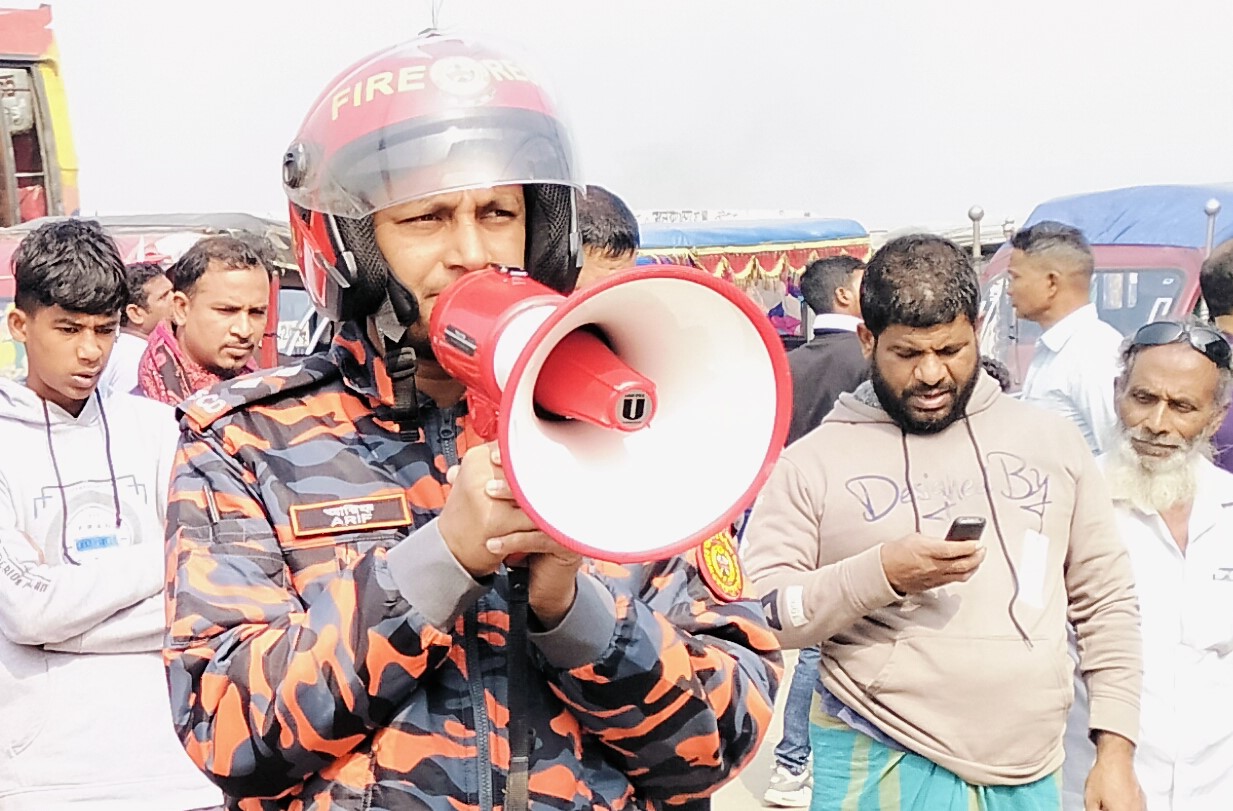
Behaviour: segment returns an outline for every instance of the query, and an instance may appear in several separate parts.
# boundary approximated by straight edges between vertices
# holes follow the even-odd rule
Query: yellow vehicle
[[[46,216],[77,214],[79,209],[77,177],[78,167],[69,128],[66,99],[60,73],[57,50],[51,28],[51,8],[44,5],[34,9],[0,9],[0,228]]]

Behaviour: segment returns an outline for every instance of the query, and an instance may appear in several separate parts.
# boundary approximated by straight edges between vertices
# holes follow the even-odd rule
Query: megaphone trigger
[[[498,414],[497,405],[478,390],[469,388],[466,394],[468,413],[472,428],[479,437],[486,441],[494,441],[498,435]]]

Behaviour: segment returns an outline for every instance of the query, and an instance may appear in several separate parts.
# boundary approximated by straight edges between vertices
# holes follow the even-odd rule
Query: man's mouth
[[[1161,457],[1165,457],[1176,453],[1182,449],[1182,446],[1176,444],[1161,442],[1140,438],[1132,437],[1131,441],[1136,450],[1141,454]]]
[[[943,409],[952,402],[955,393],[954,389],[943,389],[930,391],[916,392],[908,396],[908,401],[916,410],[930,412]]]

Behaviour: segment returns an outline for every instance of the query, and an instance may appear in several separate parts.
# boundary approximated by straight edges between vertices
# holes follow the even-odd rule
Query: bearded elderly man
[[[1204,811],[1229,808],[1233,791],[1233,575],[1233,475],[1210,462],[1212,436],[1221,423],[1233,393],[1229,345],[1218,331],[1197,323],[1157,322],[1142,327],[1125,345],[1116,395],[1120,434],[1113,449],[1099,460],[1112,492],[1120,535],[1130,555],[1140,600],[1144,654],[1142,709],[1136,768],[1150,811]],[[1092,755],[1085,724],[1072,723],[1067,734],[1065,808],[1075,811],[1095,807],[1083,799],[1077,777],[1087,769]],[[1072,720],[1087,720],[1080,711]]]
[[[852,808],[933,811],[1041,811],[1059,808],[1065,720],[1072,698],[1066,620],[1076,627],[1092,701],[1091,724],[1099,752],[1087,782],[1101,809],[1134,811],[1141,806],[1132,768],[1140,686],[1139,621],[1128,558],[1119,541],[1107,489],[1079,430],[1063,417],[1010,398],[981,368],[976,332],[978,285],[968,254],[947,239],[917,234],[888,242],[870,261],[861,286],[861,340],[870,364],[871,382],[841,397],[820,426],[785,449],[753,512],[747,531],[746,561],[770,623],[784,647],[820,646],[820,679],[811,711],[815,811]],[[987,527],[981,540],[945,540],[952,521],[962,517],[985,519]]]

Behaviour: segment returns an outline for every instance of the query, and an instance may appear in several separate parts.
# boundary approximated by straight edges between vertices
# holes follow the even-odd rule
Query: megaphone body
[[[762,486],[788,432],[791,384],[782,344],[763,312],[733,285],[690,268],[656,264],[618,273],[567,298],[509,267],[469,272],[443,292],[433,308],[429,332],[434,353],[444,369],[467,387],[472,424],[481,437],[498,440],[504,473],[517,502],[543,531],[564,545],[594,558],[618,562],[654,560],[683,551],[726,529]]]

